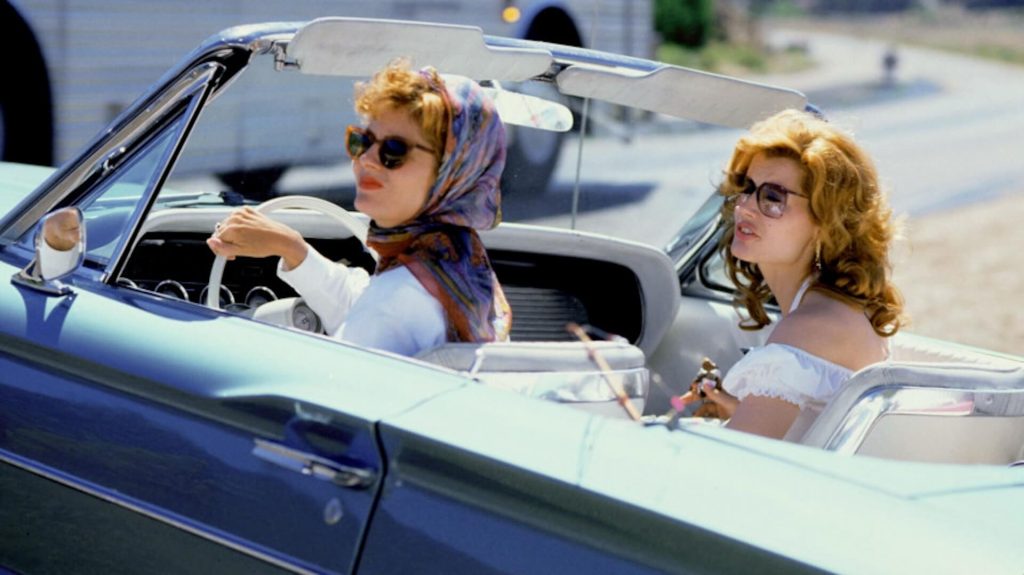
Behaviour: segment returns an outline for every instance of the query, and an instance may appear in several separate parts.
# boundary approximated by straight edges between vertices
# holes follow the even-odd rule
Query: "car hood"
[[[12,163],[0,162],[0,215],[6,214],[19,202],[35,189],[48,177],[53,173],[54,168]]]

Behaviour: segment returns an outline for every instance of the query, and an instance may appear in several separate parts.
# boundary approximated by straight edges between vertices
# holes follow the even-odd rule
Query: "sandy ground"
[[[839,16],[831,18],[778,19],[774,25],[783,25],[790,28],[832,32],[861,37],[879,38],[902,44],[907,43],[923,46],[954,50],[965,54],[980,55],[1009,62],[1024,63],[1024,11],[1011,9],[1001,10],[967,10],[954,6],[945,6],[937,10],[922,12],[915,11],[883,15]]]
[[[910,332],[1024,356],[1024,188],[1018,193],[936,214],[910,219],[905,222],[905,240],[894,256],[894,279],[906,297],[906,308],[911,316]],[[980,309],[988,310],[981,315],[976,312]]]

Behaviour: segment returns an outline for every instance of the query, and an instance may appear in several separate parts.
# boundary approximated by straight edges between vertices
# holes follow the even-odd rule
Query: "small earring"
[[[821,261],[821,244],[819,241],[816,246],[814,265],[815,269],[820,272],[822,266]]]

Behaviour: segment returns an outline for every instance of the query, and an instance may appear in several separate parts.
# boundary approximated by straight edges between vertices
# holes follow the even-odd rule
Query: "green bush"
[[[705,45],[711,36],[714,19],[713,0],[656,0],[655,7],[655,28],[662,36],[663,40],[688,47],[700,47]]]
[[[667,43],[663,44],[657,49],[655,58],[661,61],[670,64],[712,72],[732,73],[745,72],[765,72],[768,68],[765,56],[755,49],[749,46],[713,42],[700,49],[687,49],[678,45]]]
[[[680,66],[712,72],[742,76],[750,74],[795,72],[814,66],[805,50],[794,48],[781,51],[761,51],[750,45],[734,44],[713,41],[699,49],[688,49],[675,44],[664,43],[658,47],[655,57],[658,61]]]

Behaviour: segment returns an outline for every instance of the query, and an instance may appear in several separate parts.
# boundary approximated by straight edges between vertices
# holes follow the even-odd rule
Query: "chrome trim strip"
[[[31,463],[27,460],[0,448],[0,463],[6,463],[59,484],[92,496],[104,501],[181,530],[190,534],[223,546],[237,552],[296,573],[313,574],[318,572],[245,546],[213,533],[199,529],[167,515],[162,515],[122,498],[117,497],[82,482],[73,482],[44,465]]]
[[[650,374],[646,367],[608,371],[582,371],[524,372],[478,371],[473,377],[488,387],[511,391],[527,396],[563,403],[617,402],[619,398],[610,387],[608,378],[617,383],[630,399],[646,399],[649,390]]]
[[[39,277],[39,266],[37,260],[33,260],[22,270],[12,275],[11,280],[14,284],[26,287],[31,290],[51,296],[64,296],[74,293],[69,285],[63,283],[56,279],[50,280],[45,280]]]
[[[339,463],[274,442],[254,437],[253,455],[263,460],[307,476],[330,482],[345,488],[361,489],[371,486],[377,477],[372,470]]]
[[[977,390],[944,388],[894,387],[889,386],[873,389],[861,396],[825,443],[823,449],[849,455],[855,454],[872,428],[885,415],[922,415],[938,417],[999,417],[1024,415],[1024,409],[1016,409],[1010,404],[1014,397],[1024,397],[1024,390]],[[996,408],[989,406],[995,402]]]
[[[131,216],[127,234],[123,236],[111,254],[102,281],[106,284],[110,279],[120,277],[128,259],[130,252],[134,247],[144,218],[150,211],[166,179],[175,166],[179,154],[205,104],[211,92],[211,84],[223,70],[223,65],[208,63],[193,70],[190,76],[193,80],[175,99],[167,104],[166,109],[160,116],[151,116],[150,124],[155,128],[166,119],[172,123],[178,118],[173,115],[175,106],[180,102],[187,102],[185,109],[181,113],[185,123],[177,130],[174,141],[160,158],[160,169],[148,183],[140,203]],[[138,141],[147,136],[143,132],[134,135],[132,146],[137,147]]]

